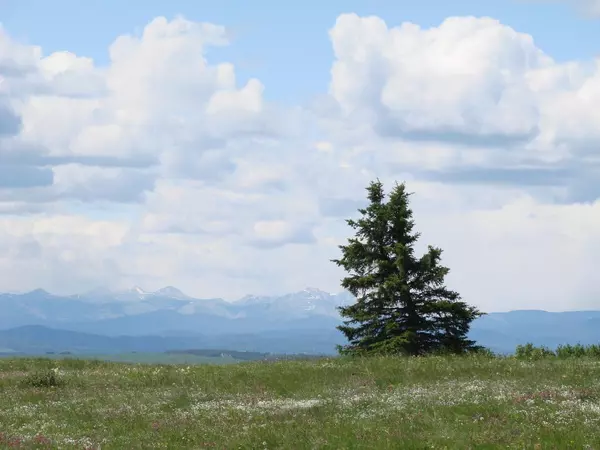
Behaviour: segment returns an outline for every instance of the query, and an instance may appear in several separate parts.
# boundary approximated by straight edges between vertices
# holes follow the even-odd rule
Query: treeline
[[[560,345],[554,350],[551,349],[544,346],[534,346],[531,342],[524,345],[517,345],[515,353],[515,357],[523,359],[527,359],[558,358],[572,358],[581,357],[600,358],[600,344],[584,345],[580,344],[570,345]]]
[[[572,344],[559,345],[554,350],[544,346],[536,346],[532,343],[528,343],[523,345],[517,345],[514,353],[510,354],[504,353],[497,353],[488,348],[480,347],[458,355],[453,352],[443,351],[430,353],[422,356],[451,356],[478,357],[503,358],[529,360],[549,359],[594,358],[600,359],[600,344],[583,345],[581,344],[570,345]]]

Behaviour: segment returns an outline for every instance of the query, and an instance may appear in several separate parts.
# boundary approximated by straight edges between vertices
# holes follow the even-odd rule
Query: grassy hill
[[[300,361],[254,362],[222,366],[136,365],[73,359],[0,359],[0,446],[7,448],[19,439],[24,448],[92,448],[113,449],[134,448],[363,449],[485,448],[600,449],[600,364],[598,359],[544,357],[534,360],[474,356],[468,357],[385,358],[350,360],[341,358]]]

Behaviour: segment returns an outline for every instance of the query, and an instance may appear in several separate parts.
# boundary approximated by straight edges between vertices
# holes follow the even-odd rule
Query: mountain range
[[[282,353],[312,353],[331,354],[335,352],[335,345],[344,343],[344,338],[336,328],[341,322],[337,307],[354,303],[354,298],[347,292],[332,294],[313,288],[280,296],[246,296],[236,301],[227,301],[217,298],[199,299],[191,297],[171,286],[150,293],[138,287],[123,291],[97,289],[84,294],[65,296],[54,295],[40,289],[25,293],[0,293],[0,353],[36,353],[67,351],[81,353],[153,352],[197,348],[226,348],[231,350]],[[469,336],[482,345],[501,353],[513,352],[517,345],[529,342],[550,347],[568,343],[592,344],[600,342],[600,311],[549,312],[538,310],[521,310],[489,314],[474,321]]]
[[[0,294],[0,329],[31,325],[43,325],[49,327],[111,336],[128,335],[135,336],[165,334],[202,334],[253,333],[276,330],[283,330],[336,328],[339,318],[336,307],[354,301],[349,293],[330,294],[311,287],[296,293],[275,297],[246,296],[232,303],[219,298],[195,299],[187,296],[177,289],[170,286],[154,292],[147,292],[137,286],[128,291],[114,292],[99,289],[85,294],[66,296],[57,296],[40,289],[22,294]]]

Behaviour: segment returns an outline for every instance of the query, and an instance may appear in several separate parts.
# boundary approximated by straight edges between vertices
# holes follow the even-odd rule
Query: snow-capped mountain
[[[163,288],[162,288],[152,293],[155,295],[168,297],[178,299],[184,300],[192,298],[185,294],[180,290],[172,286],[168,286]]]
[[[252,333],[257,331],[300,328],[311,329],[321,326],[335,327],[340,321],[337,307],[353,302],[353,297],[347,293],[331,294],[312,287],[298,292],[277,296],[246,296],[232,303],[221,299],[201,299],[190,297],[171,285],[156,291],[147,291],[137,285],[127,290],[113,291],[101,288],[82,294],[67,296],[58,296],[39,289],[25,294],[0,294],[0,329],[26,325],[42,325],[73,330],[112,334],[153,334],[167,330],[175,330],[213,333],[235,331]]]
[[[286,313],[305,316],[312,315],[319,315],[335,317],[339,316],[337,307],[352,303],[354,299],[349,293],[333,294],[314,288],[307,288],[301,291],[280,296],[246,296],[236,302],[236,304],[248,306],[261,306],[271,312],[277,311],[282,314]]]
[[[138,287],[116,292],[105,289],[96,289],[87,293],[69,296],[58,296],[40,289],[25,293],[0,293],[0,330],[24,327],[28,330],[53,328],[52,333],[62,335],[65,331],[91,333],[89,339],[96,343],[98,336],[145,336],[138,339],[149,352],[161,348],[163,338],[188,337],[199,346],[224,346],[233,348],[272,351],[334,351],[335,345],[346,341],[336,328],[341,322],[337,307],[353,303],[355,299],[347,292],[331,294],[312,287],[284,295],[266,296],[248,295],[231,303],[222,299],[200,299],[189,297],[176,288],[168,287],[151,292]],[[516,345],[531,342],[537,345],[554,346],[567,343],[596,344],[600,338],[600,311],[577,311],[558,313],[539,311],[514,311],[502,313],[491,313],[476,320],[471,328],[470,337],[496,351],[512,351]],[[121,348],[130,348],[130,338],[118,338]],[[0,347],[10,347],[15,342],[11,336],[7,341],[0,340]],[[61,344],[79,345],[66,336]],[[27,346],[31,336],[26,335],[20,343]],[[43,336],[38,344],[49,345]],[[193,345],[180,342],[180,346]]]
[[[79,294],[71,297],[103,302],[120,301],[134,301],[147,300],[150,298],[167,298],[181,300],[189,300],[191,298],[175,287],[169,286],[160,289],[156,291],[148,291],[139,286],[134,286],[125,290],[112,291],[106,288],[100,287],[83,294]]]
[[[136,294],[140,296],[144,296],[153,293],[147,292],[140,287],[138,286],[133,286],[135,287],[131,288],[130,292]]]
[[[139,286],[133,286],[132,288],[125,290],[120,291],[112,292],[108,295],[124,300],[144,300],[150,297],[164,297],[171,298],[171,296],[167,294],[163,294],[161,290],[153,292],[145,290]],[[169,288],[163,288],[168,292]]]

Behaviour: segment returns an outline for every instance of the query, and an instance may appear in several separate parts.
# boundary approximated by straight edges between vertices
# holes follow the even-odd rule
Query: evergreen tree
[[[466,338],[471,322],[483,313],[461,301],[459,294],[445,287],[444,278],[450,270],[440,264],[442,250],[431,246],[422,257],[417,258],[413,247],[420,235],[413,231],[414,223],[404,183],[395,186],[386,203],[383,184],[378,180],[367,187],[369,204],[365,209],[358,209],[362,216],[357,220],[347,220],[348,225],[355,230],[355,237],[348,239],[348,244],[340,246],[342,258],[332,261],[345,269],[348,274],[342,281],[342,286],[357,298],[355,304],[339,308],[345,324],[338,327],[349,341],[348,345],[338,347],[340,354],[396,354],[419,355],[435,352],[461,353],[481,348]]]

